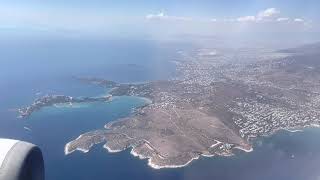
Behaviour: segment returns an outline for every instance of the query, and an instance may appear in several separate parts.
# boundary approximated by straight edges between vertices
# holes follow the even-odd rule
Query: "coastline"
[[[88,153],[90,150],[87,149],[77,148],[71,151],[68,150],[69,144],[69,142],[65,147],[64,153],[66,154],[64,155],[68,155],[74,152],[75,151],[81,151],[83,153]]]
[[[303,130],[301,129],[286,129],[286,131],[294,133],[297,132],[303,132]]]
[[[143,100],[145,100],[143,101],[147,104],[146,105],[152,104],[154,102],[150,99],[145,97],[138,97]]]
[[[127,148],[131,148],[130,154],[141,159],[148,159],[148,166],[154,169],[176,168],[181,168],[187,166],[194,160],[198,160],[201,156],[206,157],[212,157],[216,156],[216,154],[210,154],[209,152],[200,154],[195,157],[191,158],[189,161],[184,164],[178,165],[173,164],[171,165],[159,165],[152,162],[153,157],[149,156],[146,156],[142,154],[140,154],[135,151],[135,147],[131,146]],[[89,152],[91,147],[96,144],[100,144],[98,143],[91,143],[88,147],[88,149],[78,148],[76,148],[71,151],[69,149],[71,143],[81,138],[84,135],[80,135],[76,140],[70,142],[65,145],[65,155],[67,155],[77,150],[83,152],[83,153],[87,153]],[[241,146],[237,145],[232,148],[233,149],[238,149],[240,150],[248,153],[253,151],[253,147],[251,146]],[[105,144],[102,146],[110,153],[116,153],[126,150],[124,149],[112,149]],[[300,129],[283,129],[284,131],[291,132],[300,132],[304,130]],[[216,140],[215,139],[215,143],[210,146],[209,148],[213,148],[223,143],[223,142]],[[235,154],[219,154],[218,155],[222,156],[226,156],[233,155]],[[311,127],[317,127],[319,126],[313,125],[308,126]],[[152,149],[152,146],[148,148]],[[108,124],[111,125],[112,123]],[[272,136],[272,135],[273,134],[269,135]]]
[[[238,146],[234,147],[234,149],[238,149],[248,153],[253,151],[253,147],[250,147],[250,149],[246,149],[242,147]]]
[[[199,159],[199,155],[198,157],[193,158],[186,163],[187,164],[179,165],[167,165],[161,166],[154,164],[151,162],[151,158],[148,159],[148,164],[151,168],[156,169],[172,168],[181,168],[187,166],[194,160],[195,160]]]
[[[180,165],[158,165],[153,163],[152,161],[152,157],[142,155],[142,154],[137,153],[134,149],[134,147],[131,147],[131,149],[130,154],[134,156],[135,157],[137,157],[142,160],[143,159],[148,159],[148,166],[149,166],[154,169],[179,168],[185,167],[189,165],[193,160],[196,160],[200,158],[201,156],[210,158],[216,156],[215,154],[205,154],[203,153],[189,160],[189,161],[184,164]],[[74,152],[75,151],[80,151],[83,153],[87,153],[91,150],[90,149],[94,144],[89,145],[89,149],[78,148],[75,149],[71,151],[69,149],[70,144],[74,141],[71,141],[65,145],[65,147],[64,151],[65,155],[68,155]],[[109,153],[117,153],[121,152],[126,149],[112,149],[105,144],[103,146],[108,152]],[[242,147],[238,146],[237,146],[233,148],[236,149],[238,149],[247,152],[252,152],[254,148],[250,147],[250,149],[246,149]],[[216,143],[210,146],[210,148],[214,147],[222,143],[221,141],[216,140]],[[81,138],[82,136],[81,134],[76,140]]]
[[[124,150],[114,150],[107,146],[107,144],[104,144],[103,147],[104,148],[110,153],[117,153],[122,151]]]
[[[143,154],[138,154],[138,153],[134,151],[134,147],[133,146],[130,152],[130,154],[134,156],[135,157],[137,157],[142,160],[143,159],[148,159],[148,166],[154,169],[158,169],[173,168],[180,168],[184,167],[188,165],[194,160],[199,159],[200,156],[193,158],[186,163],[187,164],[179,165],[166,165],[162,166],[152,163],[152,157],[148,157],[141,155]]]
[[[65,155],[68,155],[72,153],[77,150],[83,152],[83,153],[87,153],[91,150],[90,149],[93,145],[90,146],[89,149],[77,148],[73,150],[70,151],[69,148],[70,145],[73,141],[71,141],[69,142],[65,145],[64,151]],[[81,135],[76,139],[74,141],[76,140],[80,139],[83,135]]]

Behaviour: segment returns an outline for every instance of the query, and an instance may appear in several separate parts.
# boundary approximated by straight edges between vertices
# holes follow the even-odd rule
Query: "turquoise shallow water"
[[[111,168],[115,162],[109,160],[105,161],[106,164],[99,167],[100,165],[92,166],[92,162],[99,163],[97,159],[88,157],[87,154],[75,153],[69,156],[64,156],[64,145],[69,141],[76,138],[81,134],[88,131],[103,128],[104,124],[115,119],[128,116],[134,107],[144,105],[144,101],[142,99],[130,97],[123,97],[119,98],[115,98],[113,101],[104,103],[91,103],[71,108],[69,107],[54,107],[46,108],[34,114],[29,118],[26,126],[30,128],[31,130],[28,135],[32,141],[40,146],[43,150],[46,161],[47,175],[49,179],[68,179],[79,176],[77,179],[83,179],[83,173],[93,168],[96,170],[105,168],[109,166]],[[103,157],[107,155],[105,150],[97,156]],[[85,173],[88,178],[93,175],[96,175],[96,171],[92,171],[92,175]],[[102,158],[100,164],[106,159]],[[99,175],[102,177],[105,175],[101,174]],[[82,163],[77,161],[82,160]]]
[[[83,104],[79,105],[74,108],[60,106],[46,108],[34,114],[29,119],[16,119],[17,114],[9,109],[28,105],[37,97],[36,93],[48,94],[62,94],[74,96],[97,96],[107,93],[105,89],[90,85],[84,84],[75,81],[69,76],[76,75],[96,75],[109,79],[124,82],[135,82],[151,80],[157,76],[148,76],[153,72],[158,75],[163,73],[159,71],[145,70],[145,66],[154,62],[161,65],[160,60],[169,60],[171,56],[156,48],[154,43],[147,42],[125,42],[112,44],[85,42],[64,43],[58,42],[40,42],[23,45],[0,45],[0,52],[2,56],[0,63],[0,137],[13,138],[29,141],[38,144],[44,153],[46,169],[46,176],[48,180],[101,180],[110,179],[114,180],[123,179],[139,180],[144,179],[175,180],[179,179],[254,180],[317,180],[320,176],[320,129],[308,129],[303,132],[280,132],[270,137],[257,140],[252,153],[246,153],[239,151],[236,156],[226,157],[201,158],[192,162],[187,168],[155,170],[147,166],[146,160],[141,160],[130,155],[130,150],[118,153],[110,154],[100,145],[95,146],[88,154],[77,152],[67,156],[64,155],[64,145],[81,134],[88,131],[103,128],[105,123],[130,115],[132,108],[143,105],[144,100],[133,97],[118,97],[111,102]],[[137,64],[142,66],[130,66],[124,64]],[[119,55],[119,51],[128,53]],[[164,54],[163,59],[158,54]],[[115,66],[114,62],[121,62]],[[23,128],[28,127],[31,131]]]

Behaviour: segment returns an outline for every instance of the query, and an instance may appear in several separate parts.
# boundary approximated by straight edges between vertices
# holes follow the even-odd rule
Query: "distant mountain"
[[[320,55],[320,42],[316,42],[318,43],[309,44],[294,48],[292,48],[280,50],[280,52],[285,53],[293,53],[297,54],[295,53],[301,54],[299,53],[308,54],[317,54],[319,53]]]

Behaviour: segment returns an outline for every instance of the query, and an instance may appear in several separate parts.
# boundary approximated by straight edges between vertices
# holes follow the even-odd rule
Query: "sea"
[[[108,89],[76,81],[73,76],[88,77],[98,77],[124,83],[134,83],[169,79],[175,74],[174,65],[170,61],[175,60],[177,52],[191,48],[191,44],[177,43],[166,43],[147,40],[116,40],[112,39],[96,40],[56,39],[20,39],[0,41],[0,138],[9,138],[27,141],[38,145],[42,150],[44,157],[47,180],[141,180],[149,179],[156,180],[202,180],[314,180],[320,180],[320,129],[310,128],[297,132],[281,131],[270,137],[259,138],[254,143],[254,150],[249,153],[238,151],[232,157],[202,157],[183,168],[171,169],[153,169],[147,165],[147,161],[132,156],[129,149],[119,153],[108,153],[102,144],[94,146],[89,153],[75,152],[65,157],[64,150],[65,144],[76,138],[81,134],[89,131],[102,128],[108,122],[130,115],[134,108],[144,105],[145,100],[135,97],[116,97],[110,102],[101,102],[78,104],[71,106],[58,106],[44,108],[25,119],[17,118],[16,108],[27,106],[37,98],[47,94],[62,94],[76,97],[85,96],[99,96],[107,93]]]

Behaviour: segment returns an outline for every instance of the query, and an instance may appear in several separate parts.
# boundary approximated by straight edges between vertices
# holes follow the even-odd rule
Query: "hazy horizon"
[[[10,2],[0,1],[0,38],[9,40],[22,38],[45,39],[67,38],[80,39],[102,39],[106,38],[121,39],[162,40],[207,40],[217,39],[221,41],[244,42],[274,44],[288,44],[293,46],[320,41],[317,35],[320,31],[319,22],[320,17],[317,9],[320,5],[319,1],[314,0],[304,1],[283,1],[269,0],[221,1],[217,0],[213,1],[170,1],[166,0],[161,2],[149,1],[103,1],[96,0],[88,2],[84,1],[39,1],[35,0],[26,2],[15,0]]]

